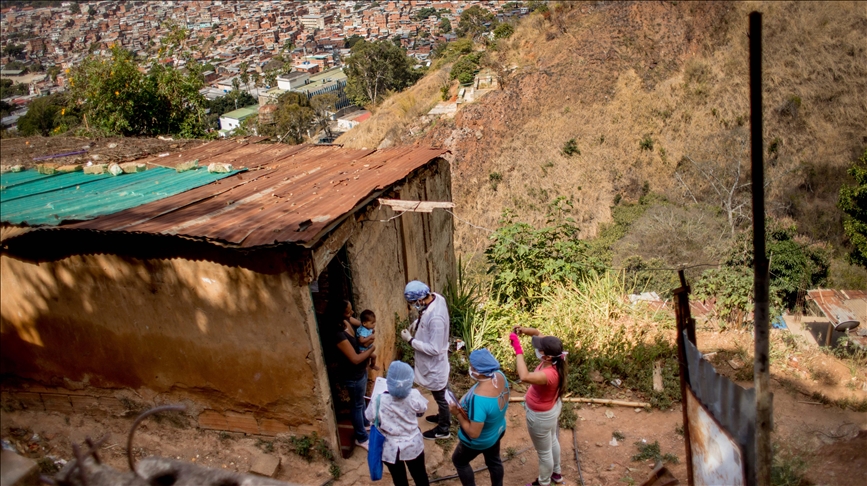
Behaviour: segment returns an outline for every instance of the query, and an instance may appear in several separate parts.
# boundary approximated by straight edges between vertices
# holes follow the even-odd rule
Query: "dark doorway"
[[[353,429],[350,419],[350,408],[349,395],[336,378],[338,361],[336,353],[340,352],[336,347],[334,337],[339,331],[339,323],[333,309],[345,300],[353,304],[351,274],[344,246],[334,257],[320,274],[318,280],[310,284],[311,294],[315,309],[320,340],[327,369],[337,426],[340,451],[344,458],[350,456],[354,448]]]

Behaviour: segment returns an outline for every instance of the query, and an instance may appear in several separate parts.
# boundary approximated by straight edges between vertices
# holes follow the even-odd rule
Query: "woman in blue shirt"
[[[451,457],[463,486],[475,486],[475,481],[471,461],[482,453],[490,474],[492,486],[503,486],[504,470],[500,454],[500,443],[506,428],[505,416],[509,401],[509,388],[507,379],[500,369],[500,364],[486,348],[471,352],[469,376],[478,381],[460,401],[460,406],[452,403],[450,407],[452,414],[458,418],[460,424],[459,443]]]

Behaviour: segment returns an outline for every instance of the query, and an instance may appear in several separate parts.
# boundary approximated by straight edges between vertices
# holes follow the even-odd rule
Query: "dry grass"
[[[637,200],[645,188],[683,202],[690,200],[673,176],[684,155],[702,162],[730,163],[739,158],[748,165],[748,148],[722,142],[749,124],[747,13],[755,9],[764,12],[765,140],[778,140],[774,154],[767,153],[769,210],[780,216],[793,216],[806,233],[838,243],[839,211],[833,206],[844,171],[865,143],[867,75],[867,11],[861,3],[758,2],[701,4],[690,2],[614,4],[568,4],[573,7],[557,14],[565,30],[535,14],[523,20],[510,40],[500,42],[494,62],[511,70],[502,90],[461,109],[453,123],[441,124],[421,135],[421,143],[445,146],[453,151],[453,192],[458,217],[493,229],[503,208],[515,208],[525,221],[542,224],[547,203],[561,194],[574,199],[574,216],[589,237],[595,234],[599,224],[610,220],[610,209],[616,199]],[[441,83],[433,73],[402,97],[414,96],[417,102],[389,99],[362,132],[343,135],[348,146],[376,146],[385,138],[410,140],[420,132],[408,117],[418,109],[398,107],[433,106]],[[457,249],[464,254],[477,253],[487,245],[487,232],[460,223],[456,228]],[[565,141],[575,138],[580,154],[569,158],[560,152]],[[495,189],[489,182],[492,172],[502,175]],[[653,150],[642,149],[641,141],[650,138]],[[811,209],[822,206],[821,215]]]
[[[351,148],[373,148],[392,145],[403,141],[405,137],[414,135],[407,132],[411,124],[417,123],[419,118],[423,116],[440,101],[440,87],[448,81],[447,71],[439,70],[428,74],[412,88],[388,97],[379,107],[370,107],[373,114],[369,120],[356,128],[347,132],[336,139],[335,143]]]

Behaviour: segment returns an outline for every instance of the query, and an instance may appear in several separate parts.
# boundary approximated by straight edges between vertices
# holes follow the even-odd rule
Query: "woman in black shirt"
[[[359,348],[354,329],[351,323],[353,309],[349,301],[338,301],[333,318],[336,326],[334,337],[336,347],[340,351],[337,355],[339,361],[338,372],[339,378],[349,394],[351,411],[351,420],[354,430],[355,444],[365,449],[368,448],[368,433],[365,426],[364,412],[365,404],[364,399],[367,387],[368,377],[367,373],[368,359],[375,349],[375,344],[371,344],[367,350],[359,353]]]

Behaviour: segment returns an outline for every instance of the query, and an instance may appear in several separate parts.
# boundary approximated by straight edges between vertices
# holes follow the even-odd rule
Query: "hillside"
[[[845,172],[867,144],[867,48],[867,11],[861,3],[830,3],[563,2],[546,16],[536,13],[520,21],[514,34],[489,51],[486,64],[500,73],[502,89],[460,109],[454,119],[420,116],[439,99],[438,87],[447,79],[445,70],[431,73],[415,87],[384,102],[366,126],[347,133],[336,142],[352,147],[413,143],[448,147],[452,152],[454,196],[457,217],[493,230],[504,209],[513,209],[520,220],[543,224],[547,204],[560,195],[573,200],[573,214],[586,238],[596,235],[602,223],[611,222],[614,205],[635,202],[644,194],[655,193],[674,203],[654,214],[665,237],[665,220],[692,219],[702,228],[688,243],[704,245],[707,238],[725,240],[749,223],[749,206],[737,207],[740,202],[749,202],[748,186],[731,192],[733,203],[725,210],[729,194],[717,195],[712,181],[729,187],[749,181],[749,92],[747,14],[754,9],[764,13],[764,99],[768,210],[774,217],[794,219],[803,234],[839,249],[843,244],[840,212],[835,205],[840,185],[847,179]],[[458,251],[469,255],[484,249],[489,233],[466,224],[457,224]],[[580,154],[565,156],[561,149],[572,138]]]

